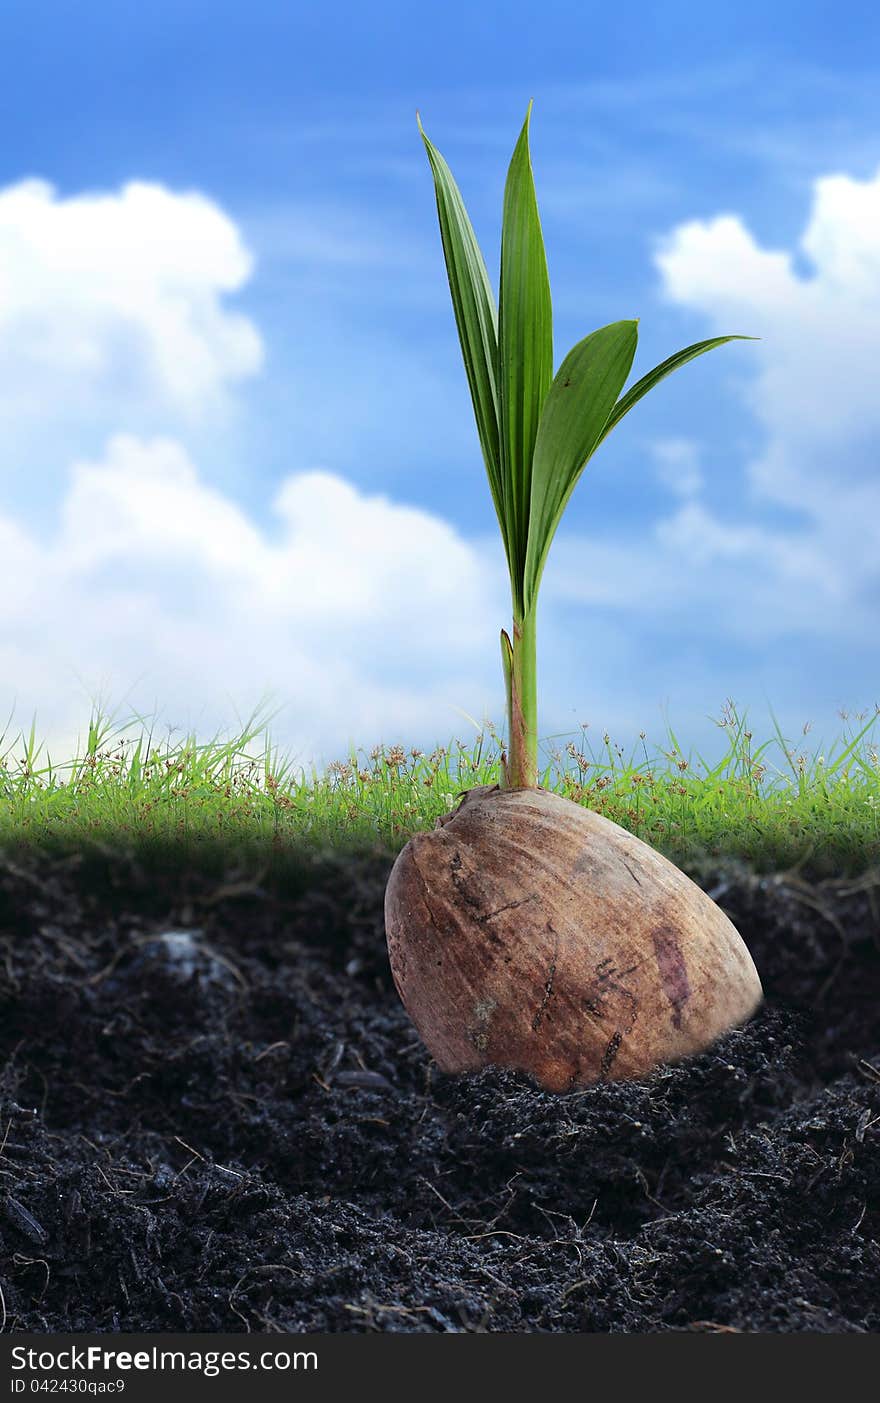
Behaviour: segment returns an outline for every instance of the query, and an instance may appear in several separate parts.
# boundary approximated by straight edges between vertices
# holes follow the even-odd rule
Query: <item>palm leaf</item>
[[[529,534],[524,577],[524,601],[527,611],[533,607],[550,544],[575,485],[601,438],[632,364],[637,342],[637,321],[628,320],[613,323],[584,338],[566,356],[547,394],[536,437],[532,469]]]
[[[497,383],[498,346],[498,316],[483,257],[459,190],[446,162],[427,137],[418,118],[419,127],[432,170],[443,249],[456,323],[482,451],[494,503],[508,556],[508,524],[505,512],[499,433],[499,397]]]
[[[512,555],[511,570],[516,588],[522,579],[527,545],[531,491],[532,459],[540,416],[553,376],[552,311],[547,265],[531,165],[529,143],[531,103],[507,172],[503,209],[499,306],[499,360],[500,428],[502,472]]]
[[[669,357],[649,372],[624,394],[615,407],[606,425],[599,442],[606,437],[625,414],[643,397],[667,376],[690,361],[710,350],[734,340],[753,340],[758,338],[740,335],[729,335],[709,339],[693,344]]]

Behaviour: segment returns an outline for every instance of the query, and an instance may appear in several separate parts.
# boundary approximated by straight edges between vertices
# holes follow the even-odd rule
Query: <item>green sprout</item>
[[[508,169],[503,206],[499,297],[497,307],[480,249],[462,198],[448,165],[420,127],[433,174],[441,235],[452,301],[482,451],[508,564],[513,610],[512,637],[502,629],[501,646],[507,703],[508,748],[502,777],[509,788],[537,786],[537,701],[536,620],[539,587],[553,537],[584,467],[613,428],[643,396],[674,370],[707,351],[733,340],[754,338],[731,335],[703,340],[673,354],[621,394],[634,360],[638,334],[637,320],[620,320],[595,331],[573,346],[553,375],[552,301],[529,150],[530,105]]]

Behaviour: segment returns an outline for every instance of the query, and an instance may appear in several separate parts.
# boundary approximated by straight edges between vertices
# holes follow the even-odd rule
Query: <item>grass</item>
[[[0,738],[0,849],[34,847],[66,852],[103,848],[173,853],[176,861],[221,865],[246,858],[273,865],[287,853],[304,850],[392,851],[454,807],[459,792],[474,785],[498,782],[501,742],[490,725],[469,744],[456,740],[429,753],[392,745],[353,754],[320,772],[304,773],[273,746],[266,726],[256,717],[235,736],[199,743],[194,736],[158,741],[143,724],[119,727],[101,715],[92,719],[85,747],[68,764],[53,764],[34,733]],[[606,734],[595,738],[589,730],[545,747],[541,784],[608,816],[686,866],[704,855],[739,857],[764,870],[799,868],[820,875],[859,871],[880,862],[880,713],[842,718],[839,735],[830,745],[811,744],[808,726],[794,743],[773,722],[768,736],[758,742],[744,717],[729,702],[717,722],[726,749],[713,764],[682,748],[671,729],[662,744],[652,747],[643,734],[628,754]]]

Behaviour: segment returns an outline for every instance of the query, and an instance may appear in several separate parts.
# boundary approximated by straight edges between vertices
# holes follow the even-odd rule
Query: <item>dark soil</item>
[[[381,910],[387,859],[303,858],[302,877],[263,884],[233,872],[223,883],[126,858],[0,857],[0,1273],[8,1329],[40,1331],[876,1331],[880,1318],[880,875],[817,885],[717,868],[700,879],[737,922],[753,952],[769,996],[761,1015],[708,1054],[643,1081],[555,1097],[508,1073],[453,1080],[436,1073],[398,1003],[385,961]]]

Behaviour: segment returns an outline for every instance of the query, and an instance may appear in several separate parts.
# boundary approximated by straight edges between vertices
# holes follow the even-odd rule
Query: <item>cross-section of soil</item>
[[[880,1320],[880,875],[820,884],[717,867],[699,878],[739,925],[762,974],[768,1001],[757,1019],[706,1055],[641,1082],[555,1097],[510,1074],[452,1080],[436,1073],[396,998],[383,949],[382,896],[389,859],[303,858],[298,878],[261,879],[242,869],[218,880],[116,857],[66,858],[0,856],[0,1279],[6,1330],[297,1331],[875,1331]]]

